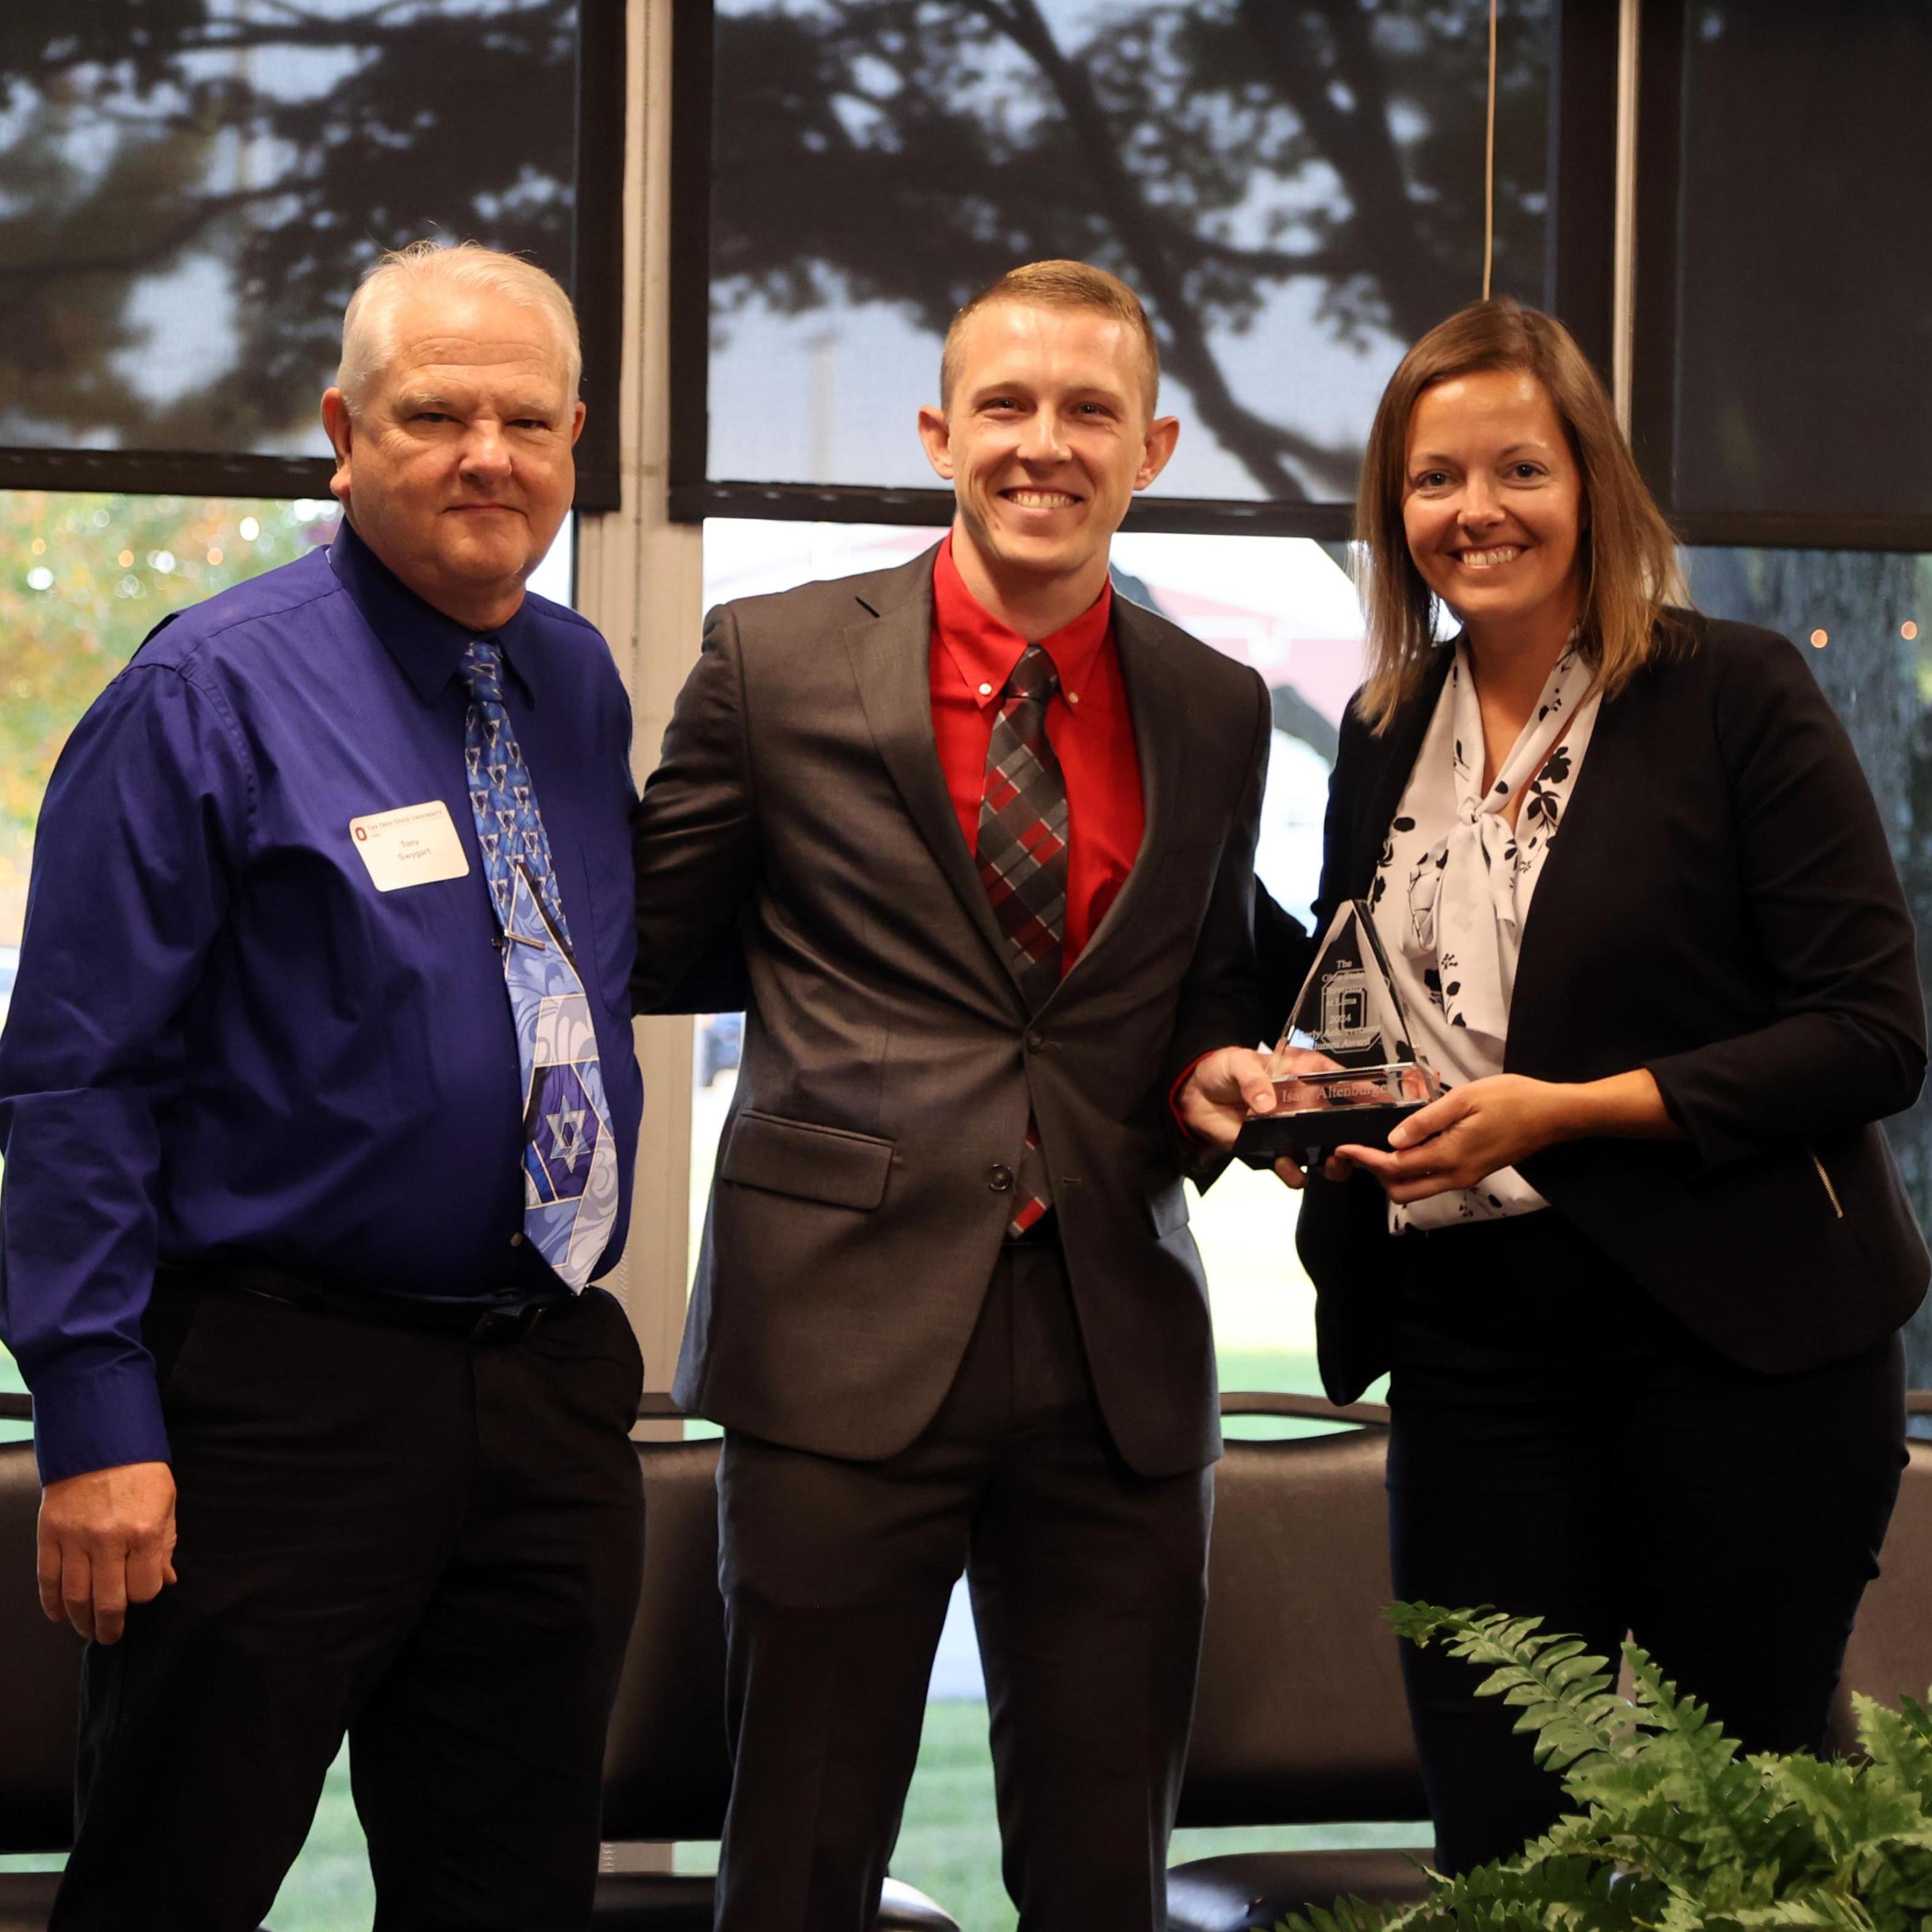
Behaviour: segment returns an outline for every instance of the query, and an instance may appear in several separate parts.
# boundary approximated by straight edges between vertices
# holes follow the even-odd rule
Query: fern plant
[[[1277,1932],[1403,1932],[1450,1928],[1504,1932],[1756,1932],[1763,1928],[1821,1928],[1835,1932],[1932,1932],[1932,1713],[1909,1698],[1896,1712],[1862,1696],[1855,1699],[1862,1760],[1823,1761],[1806,1754],[1742,1756],[1702,1706],[1678,1691],[1640,1648],[1626,1645],[1634,1700],[1618,1695],[1607,1659],[1587,1654],[1580,1639],[1543,1632],[1540,1620],[1416,1604],[1396,1604],[1388,1614],[1401,1635],[1422,1646],[1436,1640],[1490,1673],[1480,1690],[1520,1710],[1516,1729],[1533,1736],[1536,1760],[1559,1776],[1576,1810],[1517,1855],[1449,1880],[1432,1874],[1428,1899],[1406,1906],[1376,1906],[1352,1899],[1288,1918]]]

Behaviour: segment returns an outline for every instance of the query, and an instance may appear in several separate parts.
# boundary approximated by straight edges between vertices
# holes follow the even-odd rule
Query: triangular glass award
[[[1235,1154],[1251,1166],[1266,1168],[1284,1156],[1307,1166],[1343,1144],[1384,1148],[1390,1127],[1443,1092],[1437,1077],[1419,1061],[1404,1009],[1365,900],[1342,902],[1329,924],[1270,1062],[1278,1110],[1268,1115],[1249,1115],[1236,1142]],[[1293,1063],[1310,1052],[1322,1056],[1325,1066]]]

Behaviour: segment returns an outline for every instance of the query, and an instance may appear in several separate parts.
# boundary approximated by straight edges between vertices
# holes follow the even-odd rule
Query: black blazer
[[[1048,1154],[1072,1296],[1100,1403],[1120,1455],[1144,1475],[1198,1468],[1220,1451],[1212,1330],[1166,1096],[1178,1072],[1202,1050],[1255,1036],[1252,862],[1271,717],[1261,680],[1148,611],[1117,597],[1113,626],[1134,730],[1146,812],[1142,848],[1118,897],[1049,999],[1030,1012],[947,791],[934,741],[929,673],[932,552],[896,569],[734,602],[715,611],[634,819],[639,945],[632,998],[642,1011],[676,1007],[688,976],[722,940],[740,938],[751,986],[742,1062],[718,1161],[674,1389],[684,1406],[764,1439],[844,1458],[886,1457],[917,1437],[953,1382],[998,1257],[1029,1115]]]
[[[1912,926],[1872,797],[1848,740],[1796,646],[1768,631],[1684,614],[1688,636],[1604,705],[1526,922],[1505,1051],[1506,1071],[1572,1082],[1648,1067],[1687,1142],[1597,1138],[1547,1148],[1520,1166],[1553,1208],[1725,1358],[1760,1372],[1790,1372],[1845,1358],[1883,1339],[1917,1307],[1928,1277],[1928,1255],[1877,1121],[1912,1104],[1925,1072],[1925,1027]],[[1365,1175],[1336,1186],[1311,1175],[1297,1244],[1317,1291],[1320,1366],[1330,1396],[1350,1400],[1388,1366],[1396,1270],[1381,1190]],[[1351,713],[1342,728],[1326,820],[1317,931],[1341,898],[1365,894],[1453,654],[1444,647],[1420,692],[1376,738]],[[1310,952],[1298,926],[1270,902],[1258,907],[1264,980],[1283,1016]]]

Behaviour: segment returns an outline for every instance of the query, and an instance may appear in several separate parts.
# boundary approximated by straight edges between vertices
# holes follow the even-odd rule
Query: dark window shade
[[[579,122],[609,130],[614,119],[600,94],[586,118],[579,97],[622,85],[607,43],[622,10],[580,0],[14,0],[0,14],[0,465],[10,483],[111,488],[320,484],[328,474],[316,401],[334,373],[342,309],[360,274],[383,248],[428,236],[479,241],[524,254],[564,280],[586,310],[586,394],[592,414],[580,460],[615,489],[615,340],[587,305],[614,303],[615,190],[589,195],[608,235],[580,232]],[[585,153],[582,164],[615,176],[620,158]]]
[[[1352,496],[1360,449],[1380,388],[1409,341],[1480,292],[1487,0],[687,0],[679,12],[680,62],[712,106],[707,140],[680,134],[680,207],[696,166],[710,167],[709,234],[680,233],[674,508],[680,514],[910,515],[934,482],[914,433],[916,409],[936,398],[939,339],[958,305],[1010,266],[1069,256],[1113,268],[1146,299],[1162,342],[1165,406],[1184,418],[1180,452],[1136,519],[1158,527],[1161,500],[1185,500],[1194,527],[1214,522],[1214,505],[1336,504]],[[1501,46],[1496,285],[1539,304],[1548,299],[1553,0],[1505,8]]]
[[[1682,8],[1675,236],[1647,233],[1639,275],[1664,264],[1671,312],[1645,305],[1666,355],[1650,362],[1668,396],[1639,394],[1640,418],[1652,424],[1652,472],[1690,531],[1718,539],[1740,518],[1757,519],[1758,539],[1811,544],[1856,542],[1927,544],[1932,531],[1932,261],[1925,244],[1932,205],[1925,105],[1932,98],[1932,12],[1919,0],[1870,0],[1830,9],[1805,0],[1693,0]]]

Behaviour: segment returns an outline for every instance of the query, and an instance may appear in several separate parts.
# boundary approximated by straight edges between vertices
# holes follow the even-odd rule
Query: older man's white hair
[[[425,240],[386,253],[366,274],[350,300],[344,316],[341,356],[336,381],[352,415],[359,412],[370,386],[395,352],[395,315],[411,296],[439,290],[497,295],[518,305],[542,310],[554,331],[566,364],[566,394],[574,399],[580,379],[582,357],[577,320],[569,297],[548,273],[521,258],[470,242],[450,245]]]

